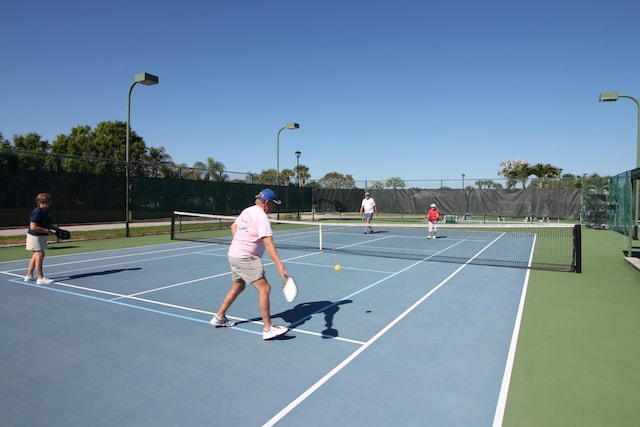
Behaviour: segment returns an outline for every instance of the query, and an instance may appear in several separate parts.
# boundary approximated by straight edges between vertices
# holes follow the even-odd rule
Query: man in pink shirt
[[[225,316],[226,311],[244,289],[248,281],[257,289],[259,306],[264,326],[263,331],[263,339],[267,340],[275,338],[286,333],[288,328],[272,324],[270,313],[270,293],[271,287],[265,276],[262,258],[265,248],[277,268],[279,275],[285,280],[287,276],[287,272],[279,257],[278,253],[273,241],[270,220],[268,215],[276,204],[282,203],[271,189],[263,189],[255,198],[255,204],[243,210],[231,227],[233,238],[228,253],[228,257],[231,268],[232,280],[232,287],[225,297],[218,311],[211,320],[212,325],[218,327],[230,327],[236,324]]]

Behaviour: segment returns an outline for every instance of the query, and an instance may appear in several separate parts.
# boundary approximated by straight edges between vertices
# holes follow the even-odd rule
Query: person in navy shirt
[[[49,209],[52,202],[50,193],[41,193],[36,196],[36,208],[31,212],[29,220],[29,228],[27,232],[26,243],[26,250],[32,251],[32,255],[24,281],[36,281],[36,284],[43,285],[52,284],[54,280],[45,277],[43,271],[43,262],[47,245],[48,235],[55,233],[51,228],[52,224],[52,220],[49,214]],[[34,269],[36,274],[38,276],[34,276]]]

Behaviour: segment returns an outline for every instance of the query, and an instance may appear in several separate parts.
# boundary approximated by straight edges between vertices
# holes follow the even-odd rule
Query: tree
[[[550,164],[544,164],[538,163],[529,167],[529,174],[537,176],[539,178],[537,187],[542,189],[545,185],[544,178],[555,178],[559,176],[562,170]]]
[[[200,176],[199,171],[193,168],[188,167],[186,163],[181,163],[174,166],[178,169],[177,175],[182,179],[189,180],[199,180]]]
[[[328,173],[318,181],[319,186],[323,188],[338,189],[348,189],[355,188],[355,181],[351,175],[343,175],[339,173],[335,172]]]
[[[290,185],[292,182],[296,182],[291,178],[295,176],[295,171],[291,169],[284,169],[280,171],[281,180],[280,180],[283,184],[287,186]]]
[[[18,169],[18,160],[17,156],[15,152],[15,147],[13,147],[9,140],[5,140],[2,133],[0,131],[0,166],[6,167],[10,167],[12,169]]]
[[[527,161],[525,160],[506,160],[508,161],[501,162],[502,169],[496,174],[504,178],[509,178],[509,173],[515,168],[519,167],[523,165],[528,165]]]
[[[389,177],[385,183],[385,187],[390,187],[394,189],[400,188],[404,188],[406,186],[404,181],[399,177],[391,177],[390,179]]]
[[[368,188],[371,190],[378,189],[383,189],[384,187],[384,183],[380,181],[372,181]]]
[[[271,185],[269,186],[277,185],[277,173],[276,169],[272,168],[271,169],[267,169],[262,171],[260,175],[258,177],[258,182],[263,185]]]
[[[154,178],[170,178],[175,176],[174,167],[175,165],[170,156],[166,153],[165,148],[162,146],[158,148],[150,147],[148,151],[148,156],[146,164],[146,176]]]
[[[598,173],[594,173],[584,178],[585,191],[597,194],[605,194],[608,192],[610,176],[602,177]]]
[[[526,183],[528,178],[531,174],[528,164],[524,163],[514,167],[508,172],[507,177],[515,182],[519,181],[522,185],[522,189],[526,189]]]
[[[78,173],[109,174],[124,174],[127,148],[126,139],[126,123],[119,121],[100,122],[93,131],[89,125],[73,127],[69,135],[59,135],[52,145],[52,153],[63,154],[71,157],[61,159],[62,166],[64,171]],[[131,175],[144,176],[148,173],[145,163],[150,159],[144,140],[134,132],[130,130],[129,135],[129,163]],[[161,147],[161,151],[165,150]]]
[[[249,183],[251,184],[259,182],[259,175],[251,172],[247,172],[245,176],[244,181],[245,183]]]
[[[208,157],[206,163],[201,162],[199,161],[194,163],[193,168],[200,170],[202,179],[207,181],[224,182],[230,177],[224,172],[226,166],[222,163],[213,159],[212,157]]]
[[[24,136],[22,135],[15,135],[13,140],[15,148],[19,151],[27,151],[30,153],[17,153],[17,160],[20,168],[26,170],[52,170],[55,166],[51,160],[47,161],[47,154],[51,151],[51,147],[48,141],[43,139],[39,134],[32,132]]]
[[[508,160],[501,163],[502,169],[496,173],[500,176],[507,179],[507,188],[511,189],[515,187],[518,181],[522,182],[524,189],[529,175],[522,181],[521,176],[525,174],[525,168],[528,168],[528,163],[524,160]]]
[[[309,174],[309,169],[307,166],[300,164],[301,165],[295,167],[294,170],[296,173],[296,179],[299,178],[300,180],[300,186],[304,185],[306,181],[308,181],[311,177],[310,172]]]

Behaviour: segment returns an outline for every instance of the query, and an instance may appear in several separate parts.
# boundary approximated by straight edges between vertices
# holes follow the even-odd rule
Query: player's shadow
[[[279,317],[290,324],[288,328],[292,329],[304,324],[306,321],[311,319],[314,315],[322,313],[324,317],[326,329],[322,331],[322,338],[334,338],[339,336],[338,330],[333,328],[335,315],[340,309],[340,305],[352,303],[352,300],[340,300],[335,302],[329,301],[319,301],[300,303],[293,308],[274,315],[273,317]]]
[[[65,279],[68,280],[79,279],[88,277],[106,275],[124,272],[124,271],[128,271],[141,270],[139,266],[138,268],[118,269],[107,270],[94,272],[85,273],[72,275],[69,276]],[[56,278],[56,280],[62,280],[62,278]]]

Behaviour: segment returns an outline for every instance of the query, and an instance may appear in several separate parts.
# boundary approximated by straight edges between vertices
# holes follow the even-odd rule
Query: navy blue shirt
[[[46,229],[50,229],[52,224],[52,220],[47,210],[43,209],[37,206],[30,214],[29,222],[35,222],[37,225]],[[31,230],[29,226],[27,233],[33,235],[39,236],[48,235],[48,233],[41,233]]]

